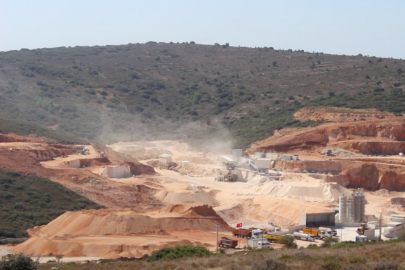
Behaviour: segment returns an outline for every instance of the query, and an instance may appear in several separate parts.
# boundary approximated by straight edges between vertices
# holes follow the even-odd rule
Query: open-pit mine
[[[163,247],[187,244],[204,246],[212,250],[216,249],[217,235],[235,239],[231,230],[242,222],[244,228],[252,227],[266,229],[277,226],[283,229],[300,224],[302,216],[311,213],[326,213],[335,212],[338,220],[339,196],[350,196],[359,189],[365,193],[365,210],[362,222],[378,221],[381,214],[384,223],[389,221],[390,215],[405,215],[405,156],[405,125],[400,121],[379,121],[371,117],[372,121],[366,120],[323,124],[312,128],[281,130],[268,139],[255,143],[246,151],[235,148],[221,153],[194,151],[185,143],[174,141],[150,141],[122,142],[109,145],[51,145],[35,138],[7,135],[0,135],[0,168],[47,177],[107,208],[103,209],[66,212],[46,225],[29,229],[30,239],[10,249],[15,252],[37,255],[59,254],[68,257],[93,257],[102,258],[141,257]]]

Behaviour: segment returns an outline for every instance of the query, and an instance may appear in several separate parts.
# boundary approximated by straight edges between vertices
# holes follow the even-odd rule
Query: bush
[[[37,259],[37,261],[33,261],[30,257],[20,253],[21,254],[16,254],[10,255],[3,257],[0,261],[0,270],[36,270],[39,263]]]
[[[323,240],[324,241],[321,245],[321,247],[329,247],[333,244],[338,242],[340,240],[337,238],[332,237],[328,237]]]
[[[326,258],[324,262],[321,265],[321,269],[330,270],[336,270],[341,268],[341,264],[338,258],[332,257],[328,257],[330,258]]]
[[[204,247],[198,246],[189,246],[185,245],[187,246],[177,246],[173,248],[166,247],[156,251],[154,251],[147,261],[149,262],[161,260],[166,259],[175,259],[183,257],[202,257],[212,255],[213,253],[208,250]]]
[[[374,269],[377,270],[395,270],[399,269],[399,264],[396,262],[379,262]]]
[[[274,261],[276,260],[269,259],[262,263],[255,263],[252,267],[251,269],[254,270],[288,270],[292,268],[288,267],[285,263]]]
[[[284,247],[287,248],[291,249],[292,248],[297,248],[297,243],[296,245],[294,237],[290,236],[285,236],[278,240],[278,243],[283,244],[284,244]]]

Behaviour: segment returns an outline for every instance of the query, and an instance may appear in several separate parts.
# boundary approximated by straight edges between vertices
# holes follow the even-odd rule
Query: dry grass
[[[331,269],[354,269],[358,270],[365,269],[374,269],[378,270],[389,269],[405,269],[405,242],[398,243],[387,243],[371,244],[349,248],[341,248],[337,249],[325,248],[313,250],[307,249],[288,249],[258,252],[238,252],[234,254],[221,254],[203,258],[186,258],[175,260],[160,261],[156,262],[134,261],[117,261],[104,263],[72,264],[74,263],[58,265],[58,269],[81,269],[98,270],[117,269],[124,270],[129,269],[133,270],[137,269],[192,270],[206,269],[229,270],[242,270],[281,269],[316,270]],[[57,264],[46,264],[40,266],[40,270],[49,270]]]

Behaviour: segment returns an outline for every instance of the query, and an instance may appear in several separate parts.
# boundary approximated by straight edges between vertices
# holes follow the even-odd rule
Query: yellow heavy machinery
[[[364,231],[370,229],[368,228],[366,223],[361,223],[359,227],[357,229],[357,233],[360,235],[364,235]]]

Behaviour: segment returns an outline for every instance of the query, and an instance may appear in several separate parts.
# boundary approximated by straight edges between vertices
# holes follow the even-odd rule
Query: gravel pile
[[[321,155],[322,154],[326,156],[346,157],[360,157],[364,156],[361,154],[359,154],[349,151],[339,148],[327,147],[321,151]]]

